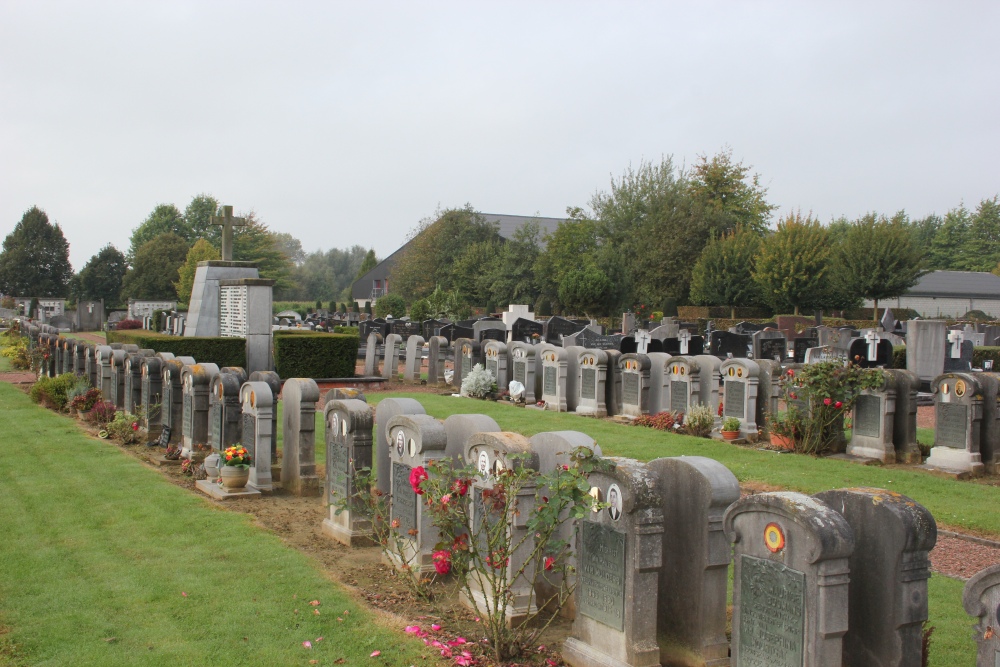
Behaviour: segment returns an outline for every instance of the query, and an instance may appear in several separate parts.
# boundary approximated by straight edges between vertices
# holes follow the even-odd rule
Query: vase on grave
[[[772,445],[779,448],[787,450],[794,450],[795,446],[794,439],[790,436],[784,435],[780,435],[776,433],[771,433],[769,437]]]
[[[230,492],[245,488],[249,478],[249,465],[225,465],[220,468],[220,473],[222,484],[225,490]]]
[[[206,457],[203,463],[207,475],[207,479],[212,480],[218,480],[220,473],[220,467],[221,457],[218,452],[214,452]]]

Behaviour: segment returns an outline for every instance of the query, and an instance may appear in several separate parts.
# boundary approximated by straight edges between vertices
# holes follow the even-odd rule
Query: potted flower
[[[771,444],[779,449],[795,450],[795,441],[801,430],[801,419],[798,411],[793,408],[785,412],[767,416],[768,431]]]
[[[241,445],[237,444],[225,449],[222,456],[222,466],[220,470],[221,483],[227,492],[244,488],[248,482],[251,459],[248,451]]]
[[[722,423],[721,429],[721,433],[725,441],[731,441],[739,438],[741,425],[738,418],[729,416],[725,418]]]

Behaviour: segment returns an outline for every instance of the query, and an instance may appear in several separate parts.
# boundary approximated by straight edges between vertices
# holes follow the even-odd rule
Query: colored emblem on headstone
[[[782,550],[785,545],[785,538],[782,529],[777,524],[772,522],[765,527],[764,534],[764,541],[765,545],[772,553],[776,553]]]

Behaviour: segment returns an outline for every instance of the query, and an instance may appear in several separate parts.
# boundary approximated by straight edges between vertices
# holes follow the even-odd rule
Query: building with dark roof
[[[912,308],[924,318],[959,318],[973,310],[978,310],[994,317],[1000,317],[1000,276],[985,272],[945,271],[935,271],[924,275],[906,294],[894,299],[881,300],[878,307],[901,308]],[[872,307],[872,303],[869,299],[864,306]]]
[[[351,298],[362,307],[390,291],[389,279],[392,270],[402,253],[413,243],[411,239],[354,282],[351,291]],[[515,232],[528,222],[537,223],[541,236],[554,232],[564,219],[533,216],[525,216],[490,214],[481,214],[484,219],[497,225],[499,235],[506,240],[512,238]]]

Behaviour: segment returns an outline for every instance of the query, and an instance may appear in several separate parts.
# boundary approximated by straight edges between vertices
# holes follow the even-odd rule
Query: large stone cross
[[[877,333],[873,330],[866,333],[865,338],[867,345],[867,353],[868,361],[877,361],[877,356],[878,344],[881,340]]]
[[[211,216],[210,220],[210,224],[222,226],[222,234],[221,253],[223,261],[232,261],[233,239],[233,228],[237,226],[246,226],[246,218],[233,217],[233,206],[227,205],[222,207],[223,216]]]
[[[689,344],[691,337],[690,332],[686,329],[681,329],[677,335],[679,342],[679,350],[680,354],[685,355],[689,353]]]
[[[951,345],[951,358],[958,359],[962,357],[962,344],[964,341],[965,337],[963,332],[959,330],[951,330],[948,335],[948,341]]]

